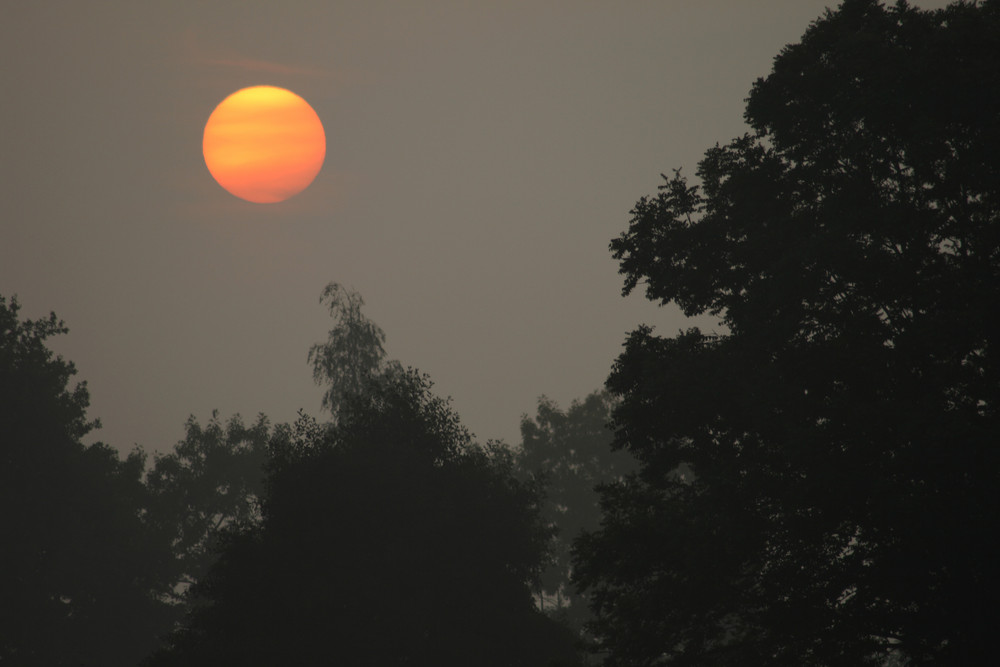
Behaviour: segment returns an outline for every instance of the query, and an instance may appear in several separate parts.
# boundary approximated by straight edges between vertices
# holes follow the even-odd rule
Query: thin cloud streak
[[[200,63],[207,65],[234,68],[246,71],[267,73],[291,76],[324,76],[329,73],[319,69],[302,67],[246,58],[203,58]]]
[[[336,78],[341,83],[353,78],[343,71],[332,71],[328,69],[312,66],[304,66],[297,64],[250,57],[230,49],[221,50],[205,46],[206,41],[196,28],[187,28],[180,39],[181,59],[193,65],[234,72],[267,74],[286,77]]]

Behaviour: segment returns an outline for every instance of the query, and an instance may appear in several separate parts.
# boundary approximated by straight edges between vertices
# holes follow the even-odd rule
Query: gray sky
[[[19,2],[6,5],[0,21],[0,294],[18,296],[28,317],[55,311],[71,328],[53,347],[76,364],[91,393],[91,414],[105,425],[96,437],[124,450],[167,451],[182,437],[185,418],[265,412],[274,422],[294,419],[297,408],[318,416],[322,390],[313,384],[306,358],[309,345],[324,339],[332,323],[317,298],[331,280],[356,288],[366,300],[366,313],[386,331],[388,355],[428,373],[479,439],[519,440],[518,421],[543,393],[565,405],[602,385],[628,331],[645,322],[668,334],[693,325],[673,307],[657,308],[638,294],[625,299],[607,242],[626,228],[631,206],[678,166],[692,175],[704,149],[744,133],[743,103],[753,81],[769,72],[772,58],[821,14],[828,0],[662,0],[658,2],[236,2],[177,0],[169,2]],[[260,84],[283,86],[303,96],[320,115],[328,137],[326,163],[310,189],[281,204],[261,205],[238,200],[214,183],[201,157],[202,128],[216,104],[238,88]]]

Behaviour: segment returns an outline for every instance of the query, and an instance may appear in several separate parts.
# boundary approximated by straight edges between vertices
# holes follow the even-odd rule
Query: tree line
[[[545,398],[522,420],[519,446],[476,442],[426,376],[386,357],[384,332],[364,316],[361,295],[332,282],[320,296],[335,322],[328,339],[308,351],[327,415],[284,424],[212,416],[206,425],[191,418],[174,450],[149,461],[140,449],[123,458],[106,444],[81,444],[93,427],[85,382],[72,386],[73,364],[51,353],[45,340],[67,330],[56,317],[22,321],[17,300],[0,297],[0,517],[6,533],[0,555],[0,660],[19,665],[404,664],[561,665],[988,665],[1000,558],[993,539],[1000,513],[1000,371],[996,361],[1000,311],[1000,2],[960,2],[932,11],[871,0],[844,0],[777,56],[771,72],[754,83],[744,113],[751,132],[707,150],[691,182],[678,170],[634,206],[627,229],[610,243],[628,293],[642,286],[648,299],[720,318],[721,335],[693,329],[665,337],[642,325],[629,335],[603,389],[562,408]]]
[[[18,301],[0,296],[2,415],[6,428],[0,482],[4,523],[12,537],[2,552],[4,595],[0,659],[19,665],[82,665],[319,664],[335,659],[357,664],[423,663],[505,665],[580,664],[580,634],[542,612],[536,585],[549,562],[557,526],[543,510],[544,492],[538,471],[503,443],[476,443],[427,376],[384,358],[384,333],[361,313],[362,299],[357,293],[332,283],[321,296],[336,321],[328,341],[309,350],[318,383],[326,385],[324,421],[301,413],[296,423],[272,425],[263,414],[248,425],[238,415],[224,421],[216,412],[206,425],[190,417],[182,440],[168,453],[149,461],[138,448],[124,459],[102,442],[85,447],[80,440],[99,424],[87,419],[87,383],[70,386],[75,367],[48,349],[47,339],[68,330],[54,315],[34,321],[20,319]]]

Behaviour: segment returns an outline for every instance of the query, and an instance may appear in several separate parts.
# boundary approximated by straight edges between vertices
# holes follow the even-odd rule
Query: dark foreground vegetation
[[[316,380],[325,387],[323,421],[303,415],[295,424],[191,419],[174,451],[150,461],[138,450],[124,459],[105,444],[81,444],[92,428],[85,384],[72,386],[73,364],[53,355],[46,340],[67,330],[55,317],[22,321],[17,301],[0,297],[0,661],[13,665],[495,665],[992,665],[1000,553],[995,545],[1000,509],[1000,365],[1000,2],[961,3],[933,11],[847,0],[779,54],[770,75],[755,82],[745,109],[751,133],[708,150],[692,185],[678,170],[654,196],[638,201],[627,230],[610,244],[630,291],[642,285],[649,299],[720,318],[720,331],[662,337],[642,326],[628,337],[605,388],[563,410],[543,397],[534,418],[523,418],[520,448],[474,442],[425,376],[385,358],[383,331],[363,316],[361,296],[332,283],[321,296],[336,321],[329,338],[308,353]]]

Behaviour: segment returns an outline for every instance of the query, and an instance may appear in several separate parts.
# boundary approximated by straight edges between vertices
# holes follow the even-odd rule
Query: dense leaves
[[[572,636],[533,608],[530,586],[538,575],[549,534],[538,517],[538,490],[514,478],[512,456],[503,448],[475,446],[445,402],[431,395],[426,379],[408,372],[389,382],[372,383],[368,392],[344,402],[335,427],[321,427],[304,417],[287,439],[275,442],[262,524],[232,534],[218,564],[194,591],[200,603],[167,650],[155,658],[154,665],[219,665],[325,664],[331,662],[358,665],[436,664],[445,665],[546,665],[551,658],[573,658]]]
[[[263,495],[264,473],[268,443],[287,428],[284,424],[274,429],[262,414],[248,427],[237,414],[224,424],[213,411],[212,419],[204,427],[192,416],[185,425],[186,435],[169,454],[157,456],[145,482],[151,494],[150,520],[170,543],[173,557],[171,563],[173,585],[171,595],[174,602],[181,602],[184,592],[204,575],[217,556],[218,539],[228,526],[251,524],[259,519],[259,499]]]
[[[607,385],[623,401],[615,414],[616,443],[641,461],[641,473],[605,491],[603,528],[577,542],[577,579],[589,592],[598,618],[594,626],[614,664],[859,664],[904,658],[914,664],[986,664],[996,611],[998,553],[992,538],[1000,511],[997,333],[1000,324],[1000,55],[1000,5],[957,4],[939,12],[882,6],[872,0],[847,0],[781,53],[770,76],[755,82],[745,115],[755,133],[709,150],[698,168],[699,187],[675,173],[657,197],[638,201],[628,230],[611,244],[630,291],[643,283],[650,299],[679,304],[688,314],[715,313],[729,333],[710,337],[697,330],[666,340],[644,328],[632,333]]]
[[[167,550],[142,519],[147,498],[141,480],[145,458],[137,451],[122,462],[115,451],[103,444],[83,445],[80,440],[97,424],[86,417],[89,399],[85,383],[69,386],[75,367],[48,349],[47,339],[68,330],[54,315],[34,321],[20,319],[18,302],[0,297],[0,519],[4,534],[0,551],[0,663],[29,666],[91,665],[130,666],[155,647],[158,633],[168,630],[172,610],[160,600],[168,585],[159,567]]]
[[[570,582],[572,571],[570,544],[583,530],[596,530],[601,515],[596,487],[620,478],[635,466],[628,454],[611,450],[612,433],[609,428],[613,401],[606,391],[598,391],[574,402],[564,411],[553,401],[545,397],[539,398],[536,416],[532,418],[523,415],[520,428],[522,439],[517,459],[518,467],[524,477],[534,476],[545,484],[545,495],[542,511],[543,519],[557,531],[552,539],[553,563],[543,572],[539,594],[542,607],[578,631],[589,617],[586,600],[577,594]]]
[[[308,361],[313,367],[313,376],[316,384],[327,385],[321,404],[335,419],[341,407],[351,395],[361,393],[373,378],[386,377],[403,370],[398,362],[387,360],[384,348],[385,334],[378,325],[363,315],[361,310],[365,302],[360,294],[332,281],[323,290],[320,299],[328,308],[336,326],[329,331],[327,342],[314,344],[309,350]]]

